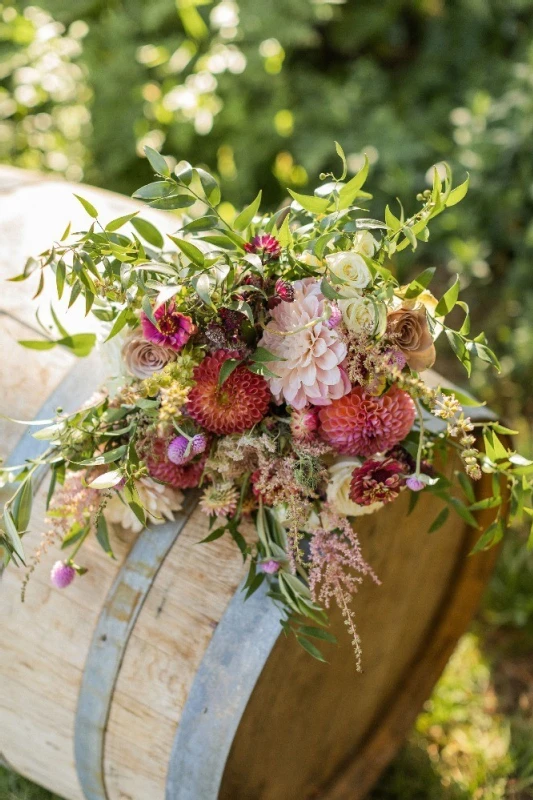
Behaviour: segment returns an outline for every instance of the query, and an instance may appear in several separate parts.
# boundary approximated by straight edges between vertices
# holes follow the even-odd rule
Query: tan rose
[[[159,346],[144,339],[142,335],[138,334],[134,334],[125,343],[122,349],[122,353],[126,367],[130,374],[141,379],[145,379],[162,369],[168,363],[175,358],[175,353],[170,349]]]
[[[390,337],[406,357],[407,364],[413,369],[419,372],[429,368],[434,364],[436,353],[432,337],[428,327],[425,307],[410,309],[404,307],[390,313],[387,320],[387,330]]]

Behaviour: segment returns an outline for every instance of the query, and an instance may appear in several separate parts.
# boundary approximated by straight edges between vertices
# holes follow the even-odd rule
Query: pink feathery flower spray
[[[351,635],[357,663],[357,670],[361,672],[361,648],[360,639],[355,626],[354,614],[349,605],[363,577],[368,575],[379,585],[380,581],[363,557],[358,537],[347,518],[333,511],[329,506],[325,505],[321,514],[321,526],[312,531],[310,550],[309,587],[314,601],[329,608],[331,599],[335,601],[339,608]]]

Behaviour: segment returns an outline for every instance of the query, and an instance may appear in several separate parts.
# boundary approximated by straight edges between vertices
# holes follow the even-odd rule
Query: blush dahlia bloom
[[[271,397],[267,382],[262,376],[250,372],[245,365],[239,365],[219,387],[219,374],[223,363],[229,358],[235,358],[239,355],[231,351],[218,350],[213,354],[205,357],[201,363],[194,369],[193,376],[195,385],[189,393],[186,408],[190,417],[208,431],[221,435],[245,432],[263,419],[267,412]]]
[[[404,391],[393,385],[384,395],[377,397],[370,395],[360,387],[356,387],[347,395],[320,410],[319,415],[321,436],[339,453],[356,456],[370,456],[390,449],[406,437],[414,423],[415,415],[415,407],[411,397]]]
[[[148,341],[165,348],[175,351],[180,351],[196,331],[196,327],[191,318],[176,310],[174,302],[160,305],[154,312],[154,318],[157,323],[157,328],[142,311],[141,315],[141,324],[144,338]]]
[[[311,278],[294,282],[295,297],[293,303],[282,303],[271,311],[272,318],[266,327],[259,344],[283,360],[270,362],[268,367],[278,376],[267,380],[278,405],[284,402],[299,410],[309,404],[324,406],[346,394],[351,387],[347,377],[340,365],[346,356],[346,346],[340,339],[336,331],[329,328],[325,320],[320,319],[324,314],[326,301],[317,281]]]
[[[386,458],[382,460],[368,460],[360,467],[355,469],[352,475],[349,497],[353,502],[363,506],[369,506],[375,503],[388,503],[396,499],[405,484],[404,465],[399,461],[393,458]]]

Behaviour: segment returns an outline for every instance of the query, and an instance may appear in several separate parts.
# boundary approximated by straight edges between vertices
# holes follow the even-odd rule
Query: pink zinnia
[[[368,460],[360,467],[355,469],[352,475],[349,497],[354,502],[360,505],[366,506],[377,502],[386,503],[390,502],[398,496],[401,489],[405,484],[405,478],[404,474],[405,466],[398,460],[391,458],[387,458],[383,460]]]
[[[356,387],[348,394],[319,411],[321,436],[340,453],[355,456],[368,456],[391,449],[406,437],[413,425],[416,413],[415,406],[409,394],[393,385],[383,396],[376,397],[369,394],[360,387]]]
[[[320,289],[320,284],[315,279],[311,278],[294,282],[294,301],[281,303],[271,311],[271,320],[266,327],[259,343],[281,360],[268,363],[269,369],[277,376],[268,378],[270,388],[278,403],[284,402],[296,409],[303,409],[308,403],[324,406],[341,397],[352,388],[341,365],[346,356],[346,346],[335,330],[330,329],[325,320],[326,300]]]
[[[155,344],[179,352],[197,330],[191,318],[176,310],[173,300],[170,304],[163,304],[154,311],[154,318],[157,323],[157,328],[142,311],[141,315],[141,323],[143,334],[145,339]]]

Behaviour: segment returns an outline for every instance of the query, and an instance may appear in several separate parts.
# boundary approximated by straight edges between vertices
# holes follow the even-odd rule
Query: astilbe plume
[[[309,586],[313,601],[329,609],[331,600],[335,601],[341,612],[346,626],[350,633],[356,658],[357,670],[361,672],[361,658],[362,654],[360,639],[356,629],[354,614],[350,604],[364,576],[368,575],[379,585],[380,581],[363,557],[358,537],[347,518],[338,514],[326,504],[321,511],[320,526],[312,531],[309,554]]]

